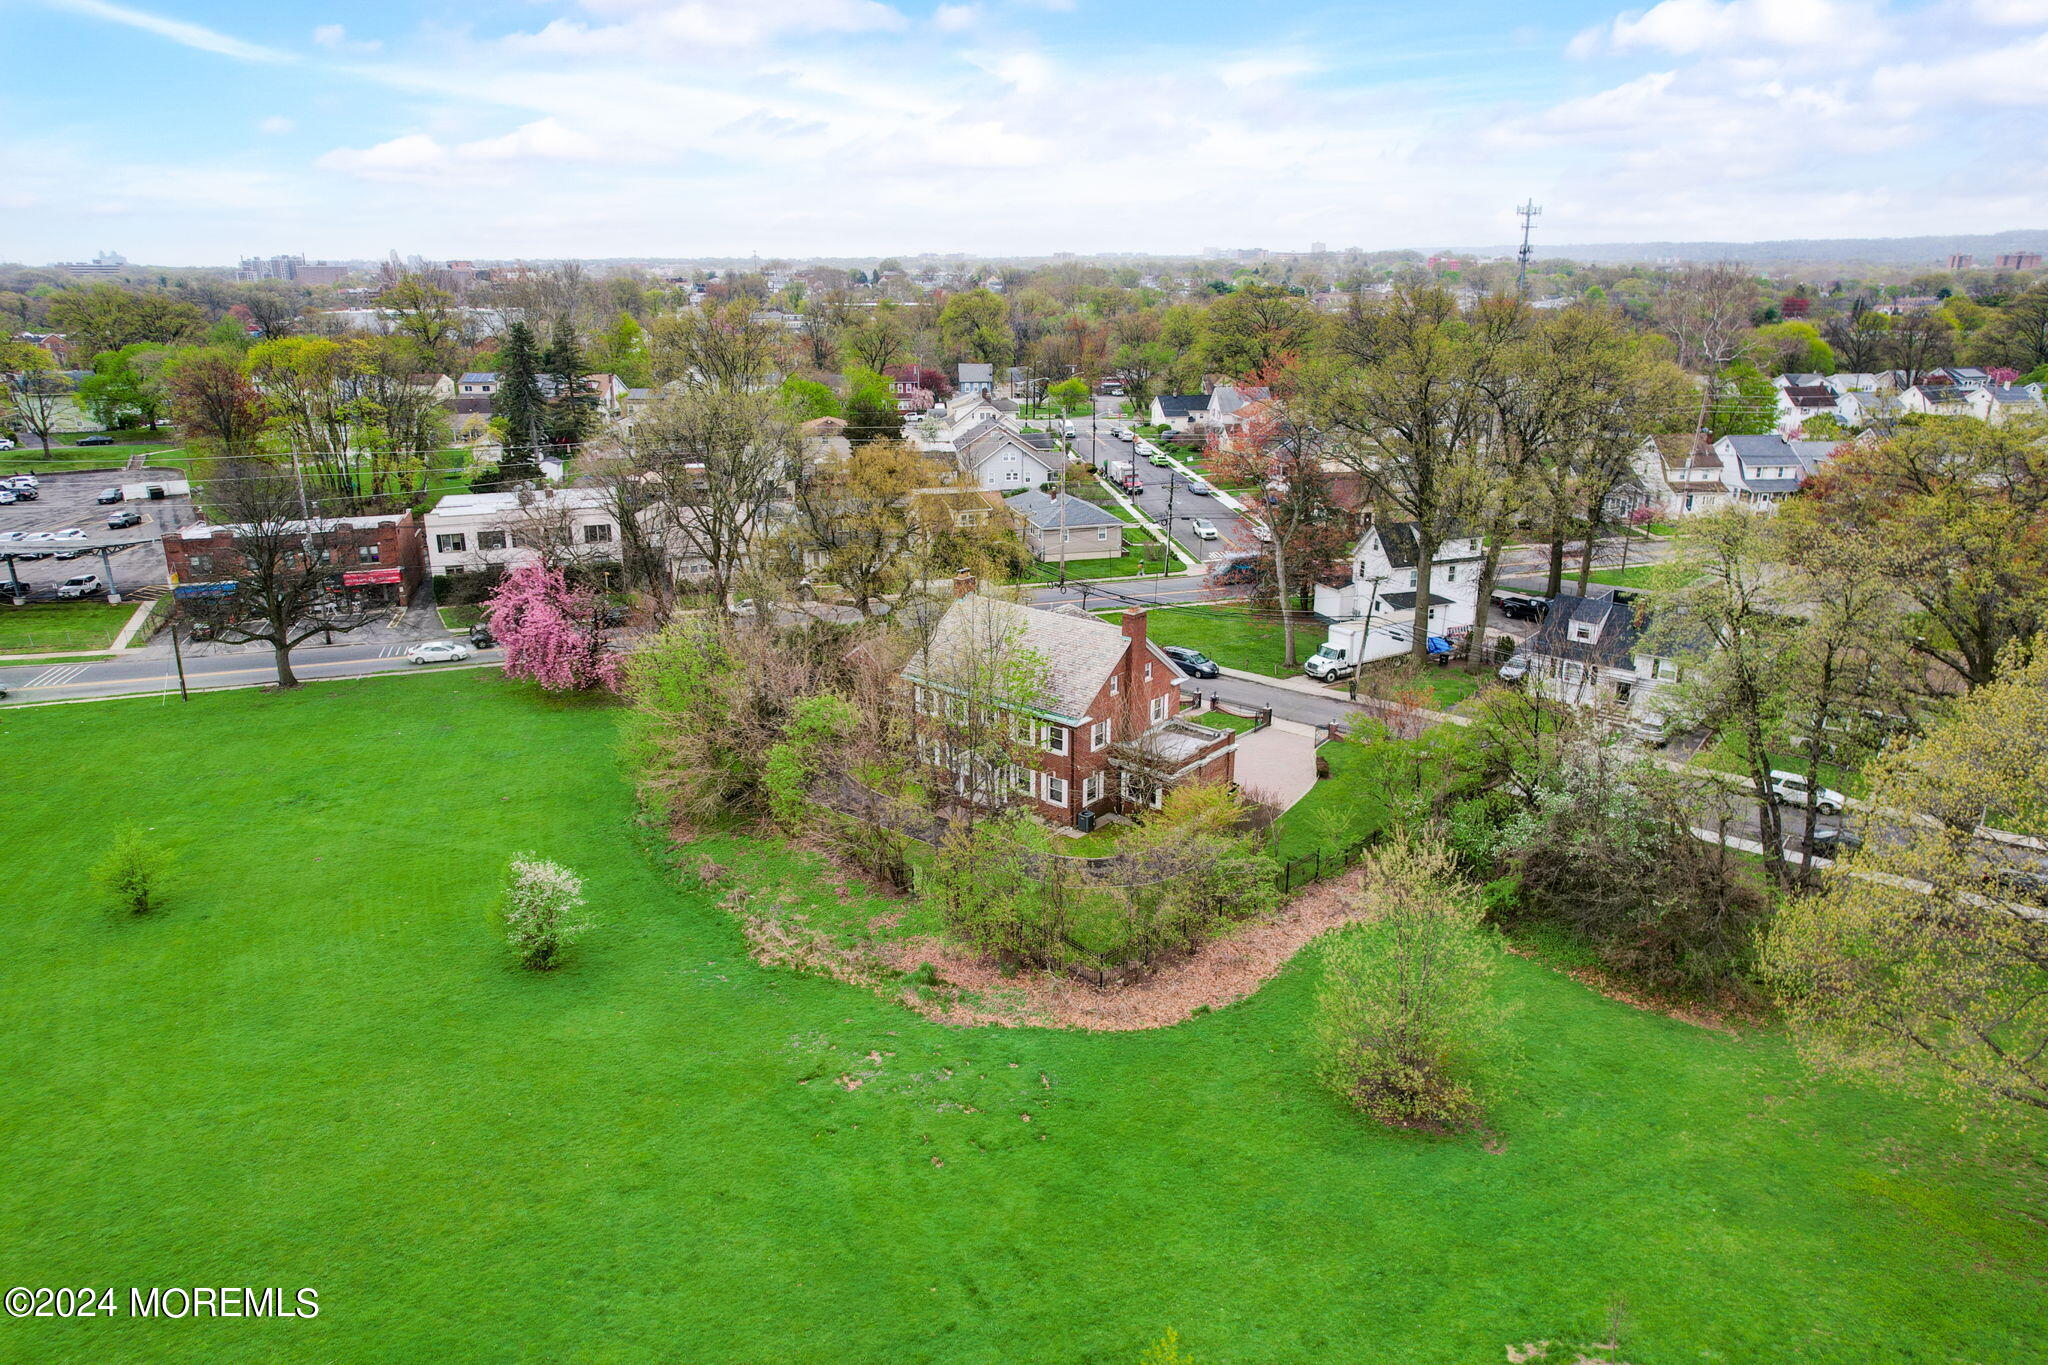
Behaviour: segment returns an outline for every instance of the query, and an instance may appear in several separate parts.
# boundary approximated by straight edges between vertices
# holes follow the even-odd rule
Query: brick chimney
[[[1132,658],[1144,651],[1147,641],[1147,612],[1143,609],[1126,609],[1121,613],[1120,626],[1123,635],[1133,643]]]
[[[955,598],[962,598],[975,592],[978,587],[978,578],[973,572],[963,569],[954,576],[952,587]]]

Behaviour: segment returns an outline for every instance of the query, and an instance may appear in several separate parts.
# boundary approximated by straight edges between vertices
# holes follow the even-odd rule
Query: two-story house
[[[302,535],[316,563],[333,568],[348,599],[355,603],[408,604],[421,586],[424,569],[421,520],[409,511],[404,513],[319,518],[289,529],[295,539]],[[169,573],[184,583],[232,581],[244,562],[236,538],[249,532],[236,526],[193,523],[162,539]]]
[[[2048,408],[2044,407],[2042,383],[2027,385],[1991,385],[1969,391],[1966,403],[1972,415],[1995,426],[2015,417],[2042,415]]]
[[[1072,561],[1116,558],[1124,553],[1124,522],[1101,507],[1069,494],[1051,494],[1035,490],[1010,495],[1003,500],[1017,520],[1024,540],[1039,561],[1056,563]]]
[[[1723,482],[1722,461],[1708,442],[1694,433],[1656,435],[1645,438],[1635,453],[1634,466],[1637,478],[1647,492],[1652,508],[1665,518],[1672,519],[1714,510],[1727,502],[1727,490]]]
[[[1542,695],[1571,706],[1595,710],[1614,722],[1634,724],[1640,731],[1660,730],[1669,718],[1671,707],[1659,700],[1658,692],[1681,678],[1682,660],[1651,652],[1644,644],[1645,632],[1630,595],[1611,588],[1592,587],[1585,596],[1566,589],[1553,597],[1540,627],[1517,651],[1529,661],[1524,684]]]
[[[1420,547],[1414,522],[1376,524],[1364,533],[1349,559],[1347,581],[1337,584],[1317,583],[1314,598],[1315,614],[1329,622],[1328,643],[1346,648],[1347,658],[1364,663],[1405,654],[1411,649],[1414,612],[1420,587]],[[1480,536],[1459,530],[1438,546],[1433,560],[1426,619],[1428,634],[1441,635],[1474,625],[1484,541]]]
[[[459,416],[475,415],[487,418],[491,415],[492,401],[499,387],[499,376],[494,372],[465,372],[456,380],[455,411]]]
[[[558,559],[597,561],[615,560],[621,555],[621,538],[613,501],[601,491],[585,489],[544,489],[540,490],[453,494],[445,496],[423,517],[428,564],[434,574],[472,573],[498,567],[509,568],[541,558],[544,549]]]
[[[993,399],[982,393],[956,396],[942,419],[927,419],[906,432],[924,452],[953,467],[957,482],[1003,493],[1033,488],[1055,480],[1068,461],[1064,452],[1037,448],[1011,424]]]
[[[956,369],[956,390],[962,394],[991,394],[994,387],[994,365],[985,363],[961,362]]]
[[[1943,416],[1973,416],[1969,400],[1972,391],[1954,383],[1937,383],[1930,380],[1908,388],[1900,394],[1901,406],[1905,411],[1924,415]]]
[[[1078,824],[1084,811],[1097,816],[1158,805],[1165,791],[1181,783],[1234,781],[1235,734],[1181,717],[1180,671],[1147,636],[1146,612],[1132,609],[1114,624],[1075,610],[1041,610],[985,596],[966,578],[926,644],[903,665],[899,678],[918,728],[918,753],[933,769],[951,774],[958,795],[987,804],[1023,804],[1050,822]],[[986,753],[968,750],[959,742],[963,729],[977,721],[1001,727],[1007,751],[998,771]]]
[[[1838,443],[1830,441],[1791,441],[1780,435],[1729,435],[1715,443],[1714,452],[1722,461],[1722,480],[1730,502],[1757,510],[1773,510],[1801,487],[1825,463]]]

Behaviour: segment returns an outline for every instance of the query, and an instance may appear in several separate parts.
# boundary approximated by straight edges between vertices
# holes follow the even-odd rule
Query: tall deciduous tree
[[[1715,378],[1743,355],[1748,344],[1751,315],[1759,294],[1754,276],[1729,263],[1689,268],[1677,277],[1658,300],[1657,314],[1660,327],[1677,344],[1679,361],[1704,379],[1694,431],[1704,435],[1708,428],[1708,411],[1716,391]]]
[[[178,343],[197,339],[208,323],[205,312],[195,304],[158,292],[102,282],[80,289],[62,289],[50,302],[50,325],[66,334],[76,355],[90,356],[139,342]]]
[[[340,590],[341,565],[355,562],[355,532],[348,523],[309,514],[310,502],[291,472],[267,460],[238,459],[224,462],[201,492],[211,521],[228,529],[232,540],[232,563],[215,563],[214,577],[235,584],[231,597],[193,599],[194,612],[211,625],[216,639],[230,643],[261,642],[271,646],[279,689],[299,686],[291,662],[291,649],[315,636],[347,633],[368,624],[374,613],[350,605]]]
[[[268,416],[263,399],[245,371],[242,354],[230,347],[206,347],[177,352],[164,371],[171,412],[191,441],[226,459],[245,459],[256,454]]]
[[[1471,514],[1478,469],[1476,442],[1486,417],[1483,393],[1475,382],[1474,341],[1448,292],[1436,286],[1402,286],[1383,302],[1356,303],[1338,331],[1337,348],[1348,364],[1325,382],[1318,403],[1332,454],[1360,476],[1382,507],[1415,525],[1418,549],[1411,654],[1418,664],[1425,658],[1434,560],[1441,545]]]
[[[649,342],[654,379],[659,383],[674,381],[742,390],[765,382],[783,362],[784,342],[780,329],[755,317],[756,305],[742,297],[722,304],[706,303],[703,307],[662,314],[650,325]]]
[[[1823,1062],[1910,1087],[1932,1080],[1955,1094],[2048,1111],[2048,922],[2037,872],[2022,850],[1972,837],[1979,821],[2037,839],[2048,835],[2048,653],[1976,690],[1922,741],[1886,755],[1873,768],[1864,847],[1826,874],[1820,891],[1795,898],[1779,912],[1768,935],[1763,963],[1805,1052]]]
[[[0,346],[0,369],[5,369],[4,390],[8,411],[39,443],[47,457],[60,402],[71,389],[71,384],[57,368],[51,353],[39,346],[20,343]]]
[[[726,600],[757,539],[766,531],[769,511],[798,468],[802,447],[794,414],[777,392],[697,385],[666,392],[635,430],[634,457],[653,505],[650,511],[671,551],[700,560],[720,601]]]

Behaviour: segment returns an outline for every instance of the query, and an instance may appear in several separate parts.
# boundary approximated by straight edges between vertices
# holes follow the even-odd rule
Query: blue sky
[[[1399,7],[1083,0],[522,0],[493,8],[367,0],[347,5],[179,0],[0,0],[9,49],[0,108],[0,258],[40,263],[111,248],[152,264],[227,263],[244,254],[467,257],[1197,250],[1209,245],[1428,247],[1508,241],[1516,203],[1534,196],[1551,242],[1906,234],[2048,226],[2048,0],[1672,0],[1627,10],[1581,0]]]

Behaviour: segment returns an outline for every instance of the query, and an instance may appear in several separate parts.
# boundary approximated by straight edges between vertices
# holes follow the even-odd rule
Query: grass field
[[[1619,1307],[1630,1362],[2014,1362],[2037,1358],[2048,1321],[2040,1188],[1974,1156],[1923,1108],[1811,1078],[1774,1033],[1725,1036],[1608,1001],[1535,961],[1504,957],[1496,990],[1524,1056],[1489,1139],[1441,1140],[1372,1128],[1311,1085],[1302,1036],[1317,973],[1313,948],[1251,999],[1169,1030],[1125,1035],[941,1028],[858,989],[753,964],[717,890],[692,889],[649,852],[617,768],[615,717],[473,672],[312,685],[294,694],[236,693],[0,712],[0,752],[21,796],[66,818],[16,821],[4,850],[0,1030],[11,1065],[0,1103],[9,1160],[0,1213],[7,1284],[313,1286],[322,1310],[316,1321],[5,1321],[0,1356],[35,1361],[554,1361],[1131,1362],[1170,1326],[1201,1365],[1259,1362],[1500,1362],[1509,1343],[1592,1341]],[[583,873],[598,927],[552,976],[512,969],[489,919],[503,859],[530,847]],[[113,829],[133,822],[182,853],[184,871],[165,910],[140,921],[104,908],[82,877]],[[773,872],[789,896],[845,904],[811,856],[722,840],[713,851]]]
[[[1162,565],[1169,570],[1177,568],[1179,562],[1167,556],[1157,541],[1148,539],[1146,545],[1112,558],[1068,561],[1064,576],[1069,580],[1088,580],[1134,576],[1160,572]],[[1060,578],[1060,566],[1056,563],[1033,562],[1015,582],[1035,584],[1055,582]],[[1126,536],[1127,544],[1135,545],[1138,536],[1150,533],[1132,532]]]
[[[0,654],[48,653],[106,650],[136,610],[134,603],[112,604],[101,602],[49,602],[15,606],[0,601]]]
[[[1668,588],[1674,586],[1674,570],[1665,564],[1634,565],[1627,568],[1595,569],[1590,576],[1591,582],[1609,586],[1644,589]],[[1567,582],[1576,582],[1575,574],[1567,574]]]
[[[1300,667],[1286,667],[1283,633],[1277,613],[1254,613],[1242,607],[1204,605],[1154,610],[1148,616],[1148,634],[1156,643],[1197,649],[1223,666],[1278,677],[1299,675]],[[1327,626],[1306,613],[1295,614],[1296,658],[1304,661],[1322,645],[1327,633]],[[1117,620],[1118,613],[1099,613],[1103,620]]]

